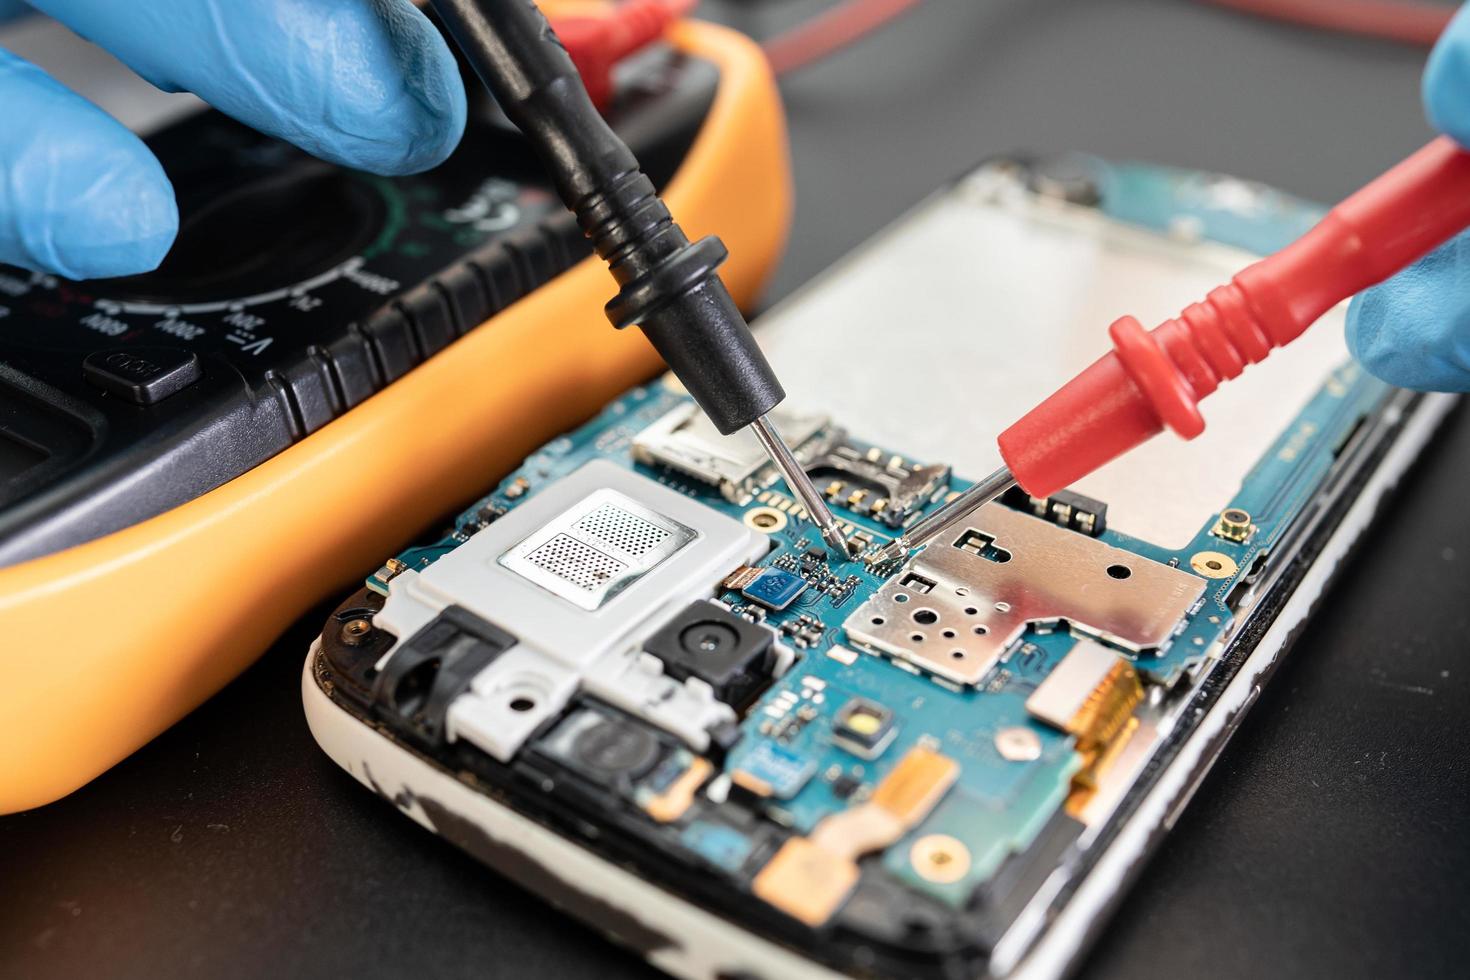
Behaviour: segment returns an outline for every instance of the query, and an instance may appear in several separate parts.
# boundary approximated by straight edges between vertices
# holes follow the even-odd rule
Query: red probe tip
[[[1167,427],[1189,440],[1205,429],[1197,401],[1299,335],[1325,312],[1355,293],[1385,279],[1470,225],[1470,155],[1446,137],[1439,137],[1335,207],[1311,230],[1281,251],[1250,266],[1173,319],[1147,333],[1133,317],[1119,318],[1108,331],[1116,347],[1004,432],[999,439],[1000,453],[1019,484],[1032,496],[1046,498]]]

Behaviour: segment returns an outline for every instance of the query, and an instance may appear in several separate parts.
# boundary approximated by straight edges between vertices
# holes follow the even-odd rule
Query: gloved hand
[[[385,175],[420,172],[441,162],[457,146],[466,120],[465,92],[453,58],[439,34],[409,0],[28,0],[29,4],[106,49],[155,86],[168,91],[190,91],[236,119],[330,161]],[[156,268],[175,239],[179,220],[173,191],[160,165],[142,141],[100,109],[71,92],[30,63],[0,49],[0,262],[79,279],[135,274]],[[0,19],[25,9],[18,0],[0,0]]]
[[[1470,391],[1470,235],[1470,231],[1456,237],[1391,279],[1362,293],[1351,302],[1347,320],[1347,340],[1350,351],[1370,373],[1395,385],[1422,390]],[[1470,148],[1470,8],[1468,4],[1455,16],[1431,53],[1423,79],[1423,96],[1430,123],[1462,145]]]

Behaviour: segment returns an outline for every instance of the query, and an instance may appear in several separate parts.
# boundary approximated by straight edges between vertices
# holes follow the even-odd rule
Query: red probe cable
[[[1334,305],[1387,278],[1470,225],[1470,154],[1442,135],[1337,205],[1314,227],[1286,248],[1245,268],[1229,282],[1150,332],[1131,316],[1120,317],[1108,330],[1115,347],[1001,434],[997,443],[1006,465],[918,524],[878,553],[882,559],[898,559],[937,536],[1016,482],[1033,497],[1046,498],[1168,427],[1187,440],[1198,436],[1206,427],[1196,403],[1279,347],[1291,342]]]
[[[1415,45],[1432,46],[1457,10],[1454,6],[1386,0],[1203,0],[1208,4],[1262,17],[1311,27],[1386,39]]]
[[[604,13],[556,18],[552,25],[582,75],[595,104],[606,109],[613,95],[612,72],[619,62],[661,37],[670,23],[693,12],[698,0],[630,0]],[[1429,46],[1433,44],[1456,10],[1436,5],[1392,0],[1202,0],[1202,2],[1243,13],[1312,27]],[[802,69],[858,42],[919,5],[922,0],[847,0],[763,43],[775,75],[782,76]]]
[[[1455,7],[1407,0],[1202,0],[1202,2],[1246,14],[1308,27],[1431,47],[1456,11]],[[922,0],[846,0],[762,44],[777,76],[787,75],[820,61],[860,41],[918,5]]]
[[[922,0],[847,0],[763,43],[763,47],[774,73],[779,77],[813,64],[867,36],[918,5]]]

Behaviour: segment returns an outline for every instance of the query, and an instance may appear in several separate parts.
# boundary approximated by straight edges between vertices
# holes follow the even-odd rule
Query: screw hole
[[[977,635],[986,635],[988,632],[988,627],[984,625],[978,625],[973,628],[973,632]]]
[[[520,713],[524,713],[530,711],[535,708],[536,704],[534,699],[523,697],[517,697],[510,702],[509,706],[511,710]]]
[[[1118,580],[1125,580],[1131,576],[1131,569],[1124,565],[1118,564],[1114,564],[1107,567],[1106,573],[1111,577]]]
[[[952,659],[959,660],[965,659],[966,655],[963,650],[953,650],[951,654]]]
[[[1205,562],[1206,566],[1212,570],[1217,571],[1223,568],[1223,564],[1216,559],[1210,559]]]
[[[978,614],[978,608],[971,606],[973,607],[966,607],[964,610],[965,614],[970,615],[974,615]]]
[[[956,635],[955,631],[950,629],[944,630],[942,635],[946,638],[954,638]]]
[[[881,617],[873,617],[871,621],[873,625],[877,626],[881,626],[886,622],[885,618]]]
[[[910,638],[914,643],[923,642],[925,638],[924,634],[918,632],[911,634]]]
[[[937,622],[939,617],[932,609],[918,609],[912,615],[913,620],[921,625],[931,625]]]
[[[899,593],[894,596],[894,602],[904,603],[909,600],[909,596],[903,593]]]

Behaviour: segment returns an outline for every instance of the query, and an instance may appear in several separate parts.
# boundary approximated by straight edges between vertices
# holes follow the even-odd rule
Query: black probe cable
[[[508,118],[527,136],[550,171],[559,194],[612,272],[621,289],[605,308],[614,327],[637,325],[723,435],[750,427],[833,550],[846,560],[850,547],[829,509],[767,415],[786,395],[716,270],[729,254],[720,240],[710,236],[692,244],[677,225],[631,151],[596,110],[570,57],[532,0],[432,0],[432,6]]]

